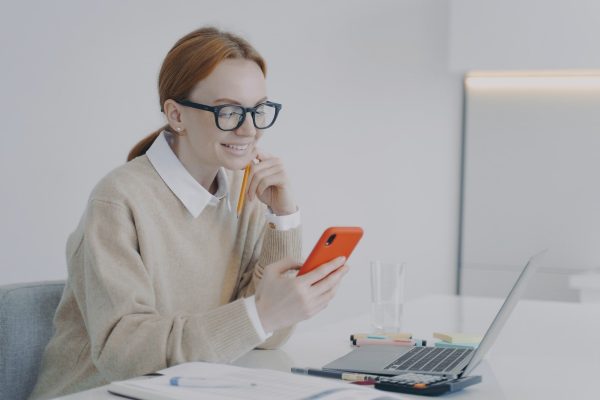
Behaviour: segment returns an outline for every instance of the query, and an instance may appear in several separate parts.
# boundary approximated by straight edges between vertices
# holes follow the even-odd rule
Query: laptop
[[[356,348],[349,353],[329,363],[322,368],[326,370],[345,371],[387,376],[409,373],[440,375],[448,379],[456,379],[467,376],[478,365],[494,342],[524,291],[527,283],[539,265],[541,256],[547,251],[543,250],[529,259],[486,333],[477,349],[460,349],[429,347],[408,347],[389,345],[367,345]]]

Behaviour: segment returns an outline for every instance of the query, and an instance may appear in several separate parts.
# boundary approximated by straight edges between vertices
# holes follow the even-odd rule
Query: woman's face
[[[256,129],[253,124],[251,114],[247,113],[244,123],[238,128],[232,131],[222,131],[216,125],[214,116],[212,112],[177,105],[186,134],[179,137],[180,143],[179,149],[199,168],[215,168],[224,167],[231,170],[241,170],[257,156],[255,146],[262,135],[261,131]],[[266,100],[266,81],[261,69],[255,62],[243,59],[226,59],[219,64],[210,75],[195,86],[188,98],[193,102],[213,106],[224,104],[232,104],[247,107],[253,107]]]

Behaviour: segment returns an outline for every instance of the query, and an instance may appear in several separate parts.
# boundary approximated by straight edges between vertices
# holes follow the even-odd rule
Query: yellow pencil
[[[246,189],[248,178],[250,171],[250,164],[245,167],[244,174],[242,184],[237,205],[237,217],[239,218],[240,215],[242,211],[245,199]]]

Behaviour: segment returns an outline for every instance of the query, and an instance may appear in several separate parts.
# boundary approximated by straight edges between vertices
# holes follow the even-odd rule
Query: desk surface
[[[600,390],[596,383],[600,370],[600,305],[522,300],[517,306],[494,345],[482,363],[473,373],[482,375],[483,383],[443,398],[480,399],[531,399],[598,398]],[[319,367],[349,351],[349,333],[369,331],[369,315],[361,315],[322,326],[317,329],[299,329],[281,350],[254,350],[236,361],[235,365],[290,371],[291,366],[304,367]],[[430,340],[433,331],[484,333],[501,305],[501,299],[447,296],[429,296],[409,302],[405,307],[404,326],[417,337]],[[60,398],[66,400],[116,399],[102,387]],[[406,395],[407,398],[425,398]]]

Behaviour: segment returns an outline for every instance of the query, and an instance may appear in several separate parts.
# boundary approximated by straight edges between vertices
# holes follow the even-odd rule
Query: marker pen
[[[406,346],[410,346],[423,347],[427,345],[427,341],[423,339],[399,340],[377,339],[352,339],[352,345],[357,346],[374,344],[375,345],[389,345]]]
[[[375,345],[387,345],[410,346],[414,346],[415,342],[410,339],[353,339],[352,344],[357,346],[374,344]]]
[[[211,379],[204,378],[198,377],[172,377],[169,381],[170,385],[173,386],[196,388],[244,388],[253,387],[257,385],[255,383],[237,382],[233,382],[225,380]]]
[[[377,375],[371,375],[354,373],[335,371],[331,371],[309,368],[300,368],[292,367],[290,371],[294,373],[330,378],[339,379],[347,381],[373,381],[379,378]]]
[[[359,339],[412,339],[412,333],[383,333],[379,334],[373,333],[374,334],[362,333],[355,333],[350,335],[350,340]]]

